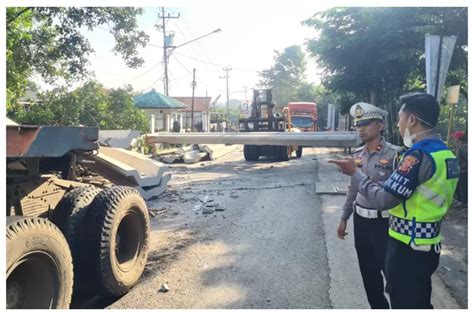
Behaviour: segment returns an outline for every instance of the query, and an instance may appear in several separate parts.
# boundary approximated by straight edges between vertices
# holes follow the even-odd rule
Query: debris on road
[[[168,209],[164,208],[153,209],[149,208],[149,214],[153,217],[151,218],[155,218],[158,215],[160,215],[168,211]]]
[[[207,207],[202,210],[202,214],[206,215],[213,214],[214,212],[214,208],[209,208]]]
[[[204,145],[192,145],[188,146],[184,146],[175,150],[171,152],[168,151],[166,154],[158,154],[156,158],[158,160],[169,164],[177,162],[183,162],[187,164],[193,164],[201,161],[210,160],[214,160],[213,152],[208,146]]]
[[[160,287],[159,292],[165,293],[169,291],[169,288],[167,284],[162,284],[161,289]]]

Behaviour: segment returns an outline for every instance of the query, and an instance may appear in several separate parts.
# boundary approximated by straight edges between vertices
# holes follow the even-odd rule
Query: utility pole
[[[206,118],[207,116],[206,121],[206,127],[205,131],[208,132],[209,132],[210,121],[209,106],[208,104],[207,108],[206,113],[207,111]],[[208,91],[206,88],[206,94],[205,101],[207,105],[208,95]],[[204,127],[203,130],[204,132]]]
[[[191,132],[195,131],[194,130],[194,96],[196,83],[195,78],[195,74],[196,70],[197,69],[193,68],[193,73],[192,90],[192,96],[191,113]]]
[[[163,33],[163,44],[164,42],[163,49],[164,71],[164,93],[168,96],[169,96],[168,73],[168,48],[172,47],[171,36],[172,35],[166,35],[166,19],[179,18],[180,14],[176,16],[170,16],[169,12],[168,14],[169,15],[165,16],[165,9],[166,8],[162,7],[162,12],[161,16],[159,13],[158,18],[162,18],[162,23],[161,25],[157,25],[158,30],[162,29]]]
[[[229,86],[228,82],[229,76],[229,71],[233,70],[231,69],[233,68],[227,67],[222,69],[226,72],[226,75],[223,77],[219,77],[222,79],[226,78],[226,92],[227,96],[226,105],[226,129],[228,126],[229,108]]]
[[[246,86],[244,86],[245,100],[246,105],[246,109],[247,111],[249,106],[248,102],[249,104],[247,97],[247,91],[248,87]]]

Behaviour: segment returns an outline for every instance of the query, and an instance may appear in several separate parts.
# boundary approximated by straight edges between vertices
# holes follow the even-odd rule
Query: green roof
[[[134,97],[134,103],[136,107],[141,108],[149,108],[166,109],[175,108],[177,109],[186,107],[186,105],[174,99],[159,93],[154,89],[148,92]]]

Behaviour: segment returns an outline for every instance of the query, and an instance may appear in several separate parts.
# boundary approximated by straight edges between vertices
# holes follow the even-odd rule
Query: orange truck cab
[[[290,131],[296,129],[302,132],[313,132],[317,131],[317,110],[316,103],[310,102],[290,102],[287,107],[284,108],[285,116],[287,118],[289,125],[288,127]]]
[[[317,110],[316,103],[308,102],[290,102],[287,107],[283,107],[283,113],[285,118],[286,126],[286,130],[290,132],[313,132],[317,131]],[[295,150],[297,158],[301,158],[303,150],[303,146],[294,145],[290,145],[288,148],[289,156]]]

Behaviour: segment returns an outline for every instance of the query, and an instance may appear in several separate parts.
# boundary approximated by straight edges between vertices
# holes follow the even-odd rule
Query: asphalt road
[[[152,220],[151,250],[145,272],[140,281],[128,294],[114,301],[97,298],[79,302],[75,307],[87,308],[184,309],[202,308],[209,309],[299,309],[368,308],[353,245],[352,222],[349,226],[349,235],[345,241],[338,240],[335,233],[345,195],[338,193],[320,193],[347,182],[347,178],[326,162],[339,150],[306,148],[302,158],[284,162],[260,161],[256,163],[245,162],[239,145],[236,150],[215,161],[191,165],[174,165],[168,193],[148,205],[157,215]],[[449,291],[436,276],[433,280],[433,303],[436,308],[459,308]],[[202,211],[206,204],[216,204],[224,210],[205,215]],[[162,291],[163,284],[170,290]]]

